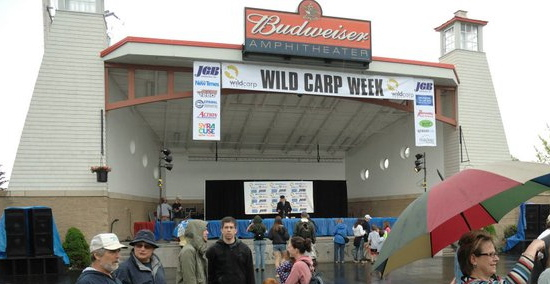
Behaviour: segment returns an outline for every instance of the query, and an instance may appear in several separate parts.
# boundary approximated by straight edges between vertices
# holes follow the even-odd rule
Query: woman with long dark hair
[[[291,239],[287,247],[290,257],[294,258],[294,263],[291,270],[290,274],[286,280],[284,284],[290,284],[309,283],[311,279],[314,268],[312,259],[304,254],[311,251],[311,240],[296,236]]]
[[[256,215],[250,225],[248,226],[247,231],[254,233],[254,241],[255,261],[256,271],[262,270],[263,272],[265,269],[265,251],[266,247],[265,234],[267,230],[266,226],[263,223],[263,219],[258,215]]]
[[[287,242],[290,237],[288,231],[282,223],[282,219],[280,216],[276,216],[275,219],[274,224],[268,233],[268,238],[272,241],[273,247],[273,252],[275,260],[274,259],[275,268],[279,267],[281,263],[282,256],[286,251]]]

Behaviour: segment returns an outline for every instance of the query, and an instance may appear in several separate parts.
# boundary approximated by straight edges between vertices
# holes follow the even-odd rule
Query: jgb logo
[[[415,88],[415,92],[422,91],[429,91],[433,89],[433,83],[421,82],[417,82],[417,84]]]
[[[216,66],[206,66],[200,65],[198,68],[197,73],[196,72],[194,76],[197,77],[202,77],[200,76],[209,77],[215,77],[219,75],[220,73],[220,67]]]

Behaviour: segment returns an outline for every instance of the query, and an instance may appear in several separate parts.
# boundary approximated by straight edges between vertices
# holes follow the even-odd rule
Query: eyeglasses
[[[139,243],[134,245],[135,248],[139,248],[152,249],[153,247],[152,245],[144,243]]]
[[[482,256],[490,256],[488,257],[494,258],[499,256],[497,252],[493,252],[489,253],[479,253],[475,254],[477,257]]]

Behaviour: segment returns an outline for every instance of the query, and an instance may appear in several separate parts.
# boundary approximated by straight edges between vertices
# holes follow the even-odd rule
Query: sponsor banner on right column
[[[415,95],[414,106],[414,113],[415,117],[414,121],[415,125],[415,144],[417,147],[424,146],[437,146],[436,141],[436,121],[435,112],[434,89],[434,85],[433,80],[418,80],[414,91]]]

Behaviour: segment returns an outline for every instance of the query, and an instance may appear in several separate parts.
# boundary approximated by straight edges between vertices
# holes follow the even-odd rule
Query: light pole
[[[424,152],[423,154],[419,153],[415,155],[416,159],[414,163],[415,165],[414,171],[418,173],[421,170],[425,171],[424,172],[423,184],[422,185],[424,189],[425,193],[427,189],[427,180],[426,161],[426,153]]]
[[[159,194],[159,203],[157,213],[157,217],[159,220],[159,234],[161,242],[163,239],[162,214],[162,207],[163,203],[162,194],[163,185],[162,174],[162,168],[166,168],[169,171],[171,171],[173,167],[172,161],[173,159],[171,155],[171,150],[164,148],[160,150],[161,156],[159,157],[158,170],[159,176],[158,180]]]

